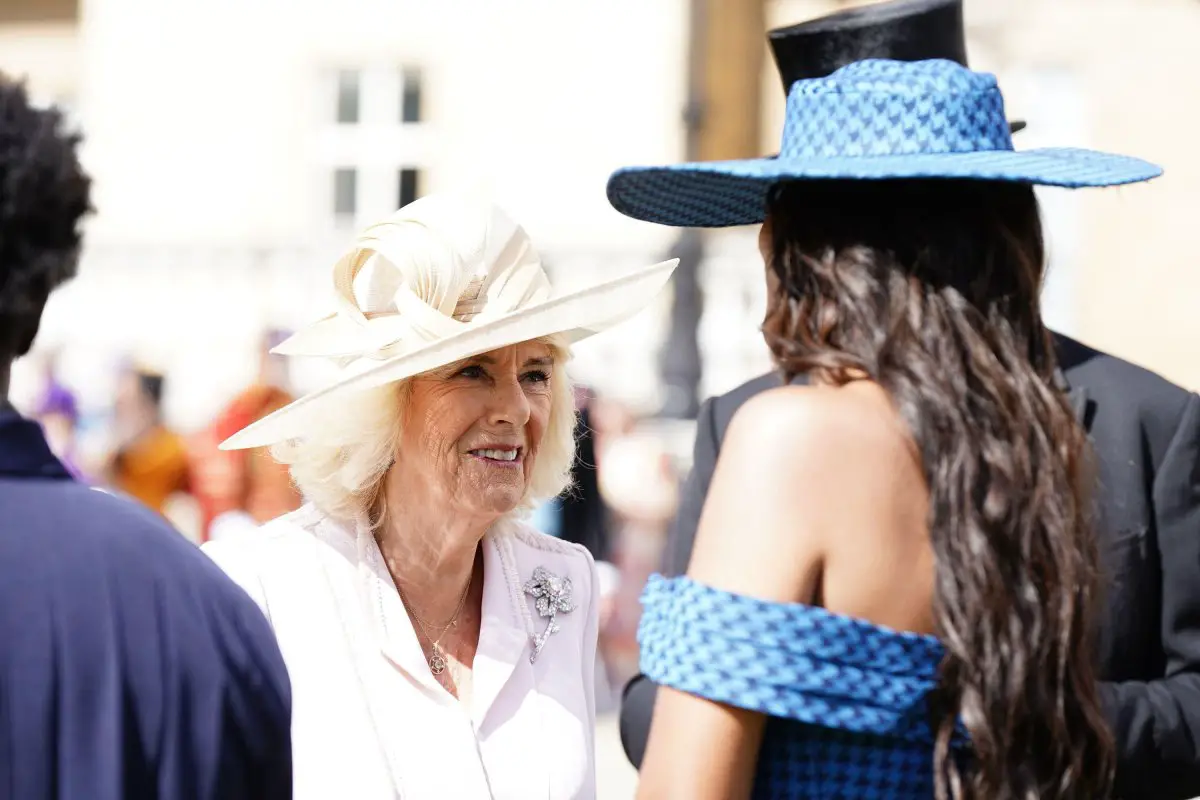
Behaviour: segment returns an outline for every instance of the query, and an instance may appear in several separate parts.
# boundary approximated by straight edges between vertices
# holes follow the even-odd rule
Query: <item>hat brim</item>
[[[403,380],[437,368],[504,347],[553,335],[563,334],[571,344],[600,332],[633,316],[649,305],[666,283],[678,263],[678,259],[671,259],[622,277],[559,296],[480,324],[469,326],[461,332],[392,358],[376,360],[361,358],[351,364],[341,376],[330,385],[301,397],[290,404],[248,426],[221,443],[220,450],[231,450],[261,447],[296,438],[303,438],[313,424],[320,424],[319,415],[333,410],[327,401],[352,393]]]
[[[677,227],[723,227],[761,223],[765,217],[766,194],[771,185],[786,180],[846,179],[853,180],[927,179],[962,179],[1023,183],[1074,188],[1113,186],[1149,180],[1162,174],[1161,167],[1136,158],[1075,148],[1047,148],[1024,151],[1001,151],[883,156],[772,158],[678,164],[669,166],[624,168],[611,175],[607,187],[608,200],[617,211],[636,219]]]

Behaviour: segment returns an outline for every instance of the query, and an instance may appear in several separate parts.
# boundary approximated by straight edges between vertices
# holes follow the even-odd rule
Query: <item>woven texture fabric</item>
[[[891,61],[873,60],[854,63],[833,76],[794,83],[786,110],[785,132],[779,156],[784,159],[824,158],[1012,151],[1012,140],[999,87],[991,74],[977,73],[945,61],[922,61],[898,74]]]
[[[928,800],[933,797],[933,743],[926,704],[943,651],[936,638],[886,629],[809,606],[772,603],[719,591],[685,578],[666,579],[654,575],[643,593],[643,615],[638,634],[642,671],[654,682],[719,702],[769,715],[758,764],[754,797],[771,798]]]
[[[794,83],[788,96],[781,144],[778,157],[719,162],[703,162],[660,167],[632,167],[617,171],[609,180],[608,197],[616,210],[638,219],[683,227],[717,227],[762,222],[767,191],[772,184],[787,179],[864,179],[954,178],[1043,184],[1074,188],[1117,185],[1147,180],[1161,174],[1161,168],[1140,159],[1073,148],[1049,148],[1015,152],[1001,92],[994,77],[946,60],[907,62],[873,59],[848,65],[828,76]]]

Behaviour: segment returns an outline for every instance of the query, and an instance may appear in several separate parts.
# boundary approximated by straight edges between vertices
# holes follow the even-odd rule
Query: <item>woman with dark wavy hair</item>
[[[1111,186],[1155,177],[1161,170],[1137,159],[1073,150],[1014,151],[995,79],[946,61],[864,61],[792,87],[779,158],[621,170],[610,180],[609,197],[618,209],[637,218],[687,227],[763,223],[760,239],[769,288],[763,335],[788,386],[756,395],[736,414],[724,442],[686,577],[650,581],[640,635],[643,671],[661,686],[641,778],[639,797],[1097,799],[1111,793],[1115,752],[1097,695],[1092,638],[1098,567],[1088,488],[1093,485],[1087,438],[1055,382],[1056,360],[1038,306],[1046,256],[1032,184]]]

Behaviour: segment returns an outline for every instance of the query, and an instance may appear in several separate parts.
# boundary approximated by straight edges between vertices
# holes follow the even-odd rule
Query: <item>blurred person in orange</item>
[[[160,514],[165,514],[168,501],[174,494],[187,492],[189,488],[189,469],[187,448],[184,439],[164,424],[161,411],[165,380],[162,374],[145,367],[130,365],[120,375],[114,406],[114,434],[117,441],[105,473],[111,487],[139,501]]]
[[[192,455],[192,490],[201,507],[203,538],[210,539],[252,528],[301,507],[301,494],[292,481],[287,467],[274,460],[265,448],[241,451],[222,451],[218,444],[245,427],[292,402],[287,359],[270,352],[288,337],[287,331],[272,328],[262,337],[259,372],[253,383],[237,395],[217,416],[211,426],[197,437]]]

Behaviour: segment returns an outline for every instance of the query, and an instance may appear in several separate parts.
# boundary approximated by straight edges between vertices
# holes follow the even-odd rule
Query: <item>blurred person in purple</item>
[[[73,477],[82,482],[89,482],[77,459],[77,442],[76,438],[79,420],[78,404],[74,393],[52,376],[48,380],[34,408],[33,416],[42,427],[51,451]]]
[[[78,136],[64,130],[60,111],[31,107],[24,85],[0,75],[0,521],[0,797],[22,800],[38,798],[247,800],[291,797],[290,684],[279,650],[265,618],[247,595],[159,517],[137,503],[80,485],[52,452],[40,425],[18,414],[7,399],[12,361],[30,352],[50,293],[75,274],[81,242],[80,221],[90,209],[90,181],[77,159]],[[61,393],[41,408],[59,415],[70,408]]]

